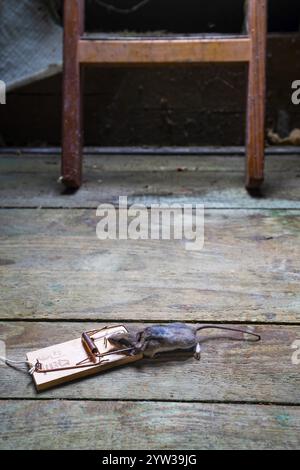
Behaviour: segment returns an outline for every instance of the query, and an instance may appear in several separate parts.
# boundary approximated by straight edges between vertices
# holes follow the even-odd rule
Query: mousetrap
[[[100,328],[99,329],[83,333],[81,337],[70,341],[28,353],[27,358],[28,362],[32,365],[31,373],[38,391],[42,391],[61,384],[77,379],[96,374],[114,367],[134,362],[139,360],[144,356],[130,348],[119,348],[109,342],[109,336],[118,333],[127,333],[127,329],[122,325]]]

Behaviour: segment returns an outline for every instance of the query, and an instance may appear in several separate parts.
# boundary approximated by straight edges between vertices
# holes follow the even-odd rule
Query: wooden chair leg
[[[80,187],[82,178],[82,82],[81,67],[78,58],[78,44],[80,37],[84,31],[84,20],[85,16],[84,12],[85,4],[85,0],[64,0],[64,59],[63,82],[63,127],[62,131],[63,135],[62,142],[62,180],[65,185],[70,188],[76,189]]]
[[[266,79],[266,49],[267,27],[267,0],[250,0],[248,10],[248,21],[249,35],[251,39],[251,55],[249,65],[248,94],[247,127],[246,149],[247,153],[247,174],[246,187],[249,189],[258,189],[264,180],[265,123],[265,101]]]

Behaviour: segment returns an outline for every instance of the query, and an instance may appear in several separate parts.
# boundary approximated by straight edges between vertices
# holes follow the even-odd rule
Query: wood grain
[[[258,188],[263,183],[264,177],[264,163],[265,129],[266,67],[267,18],[267,0],[253,0],[248,3],[249,14],[248,12],[249,35],[251,39],[251,49],[249,67],[248,90],[247,130],[247,169],[246,186],[250,189]]]
[[[60,172],[58,157],[21,156],[17,157],[10,156],[0,158],[0,195],[1,207],[52,207],[61,208],[87,207],[96,208],[102,202],[117,203],[119,195],[128,196],[130,203],[139,202],[147,204],[162,202],[204,203],[207,208],[271,208],[300,209],[300,187],[299,183],[300,161],[298,156],[288,157],[276,156],[267,158],[266,167],[266,182],[261,198],[250,197],[242,186],[244,170],[244,159],[240,157],[223,158],[219,157],[125,157],[113,156],[107,157],[93,156],[85,158],[85,173],[87,179],[81,190],[72,196],[64,194],[62,186],[57,183]],[[176,171],[180,168],[187,171]]]
[[[1,286],[0,310],[2,319],[50,319],[155,320],[275,322],[299,322],[299,241],[300,211],[227,211],[207,210],[205,218],[205,245],[202,251],[195,252],[187,251],[182,241],[153,241],[113,240],[99,241],[96,236],[96,227],[99,220],[94,211],[86,210],[1,210],[0,282]]]
[[[293,342],[300,339],[299,254],[300,213],[299,198],[299,157],[277,157],[267,158],[267,199],[250,199],[241,188],[243,158],[152,157],[88,157],[86,164],[90,180],[76,196],[66,195],[54,183],[58,170],[58,157],[28,157],[0,158],[0,195],[4,209],[0,211],[0,340],[6,342],[7,356],[22,360],[26,352],[71,339],[94,327],[124,320],[128,328],[137,329],[149,323],[176,320],[188,322],[225,322],[253,328],[262,334],[262,343],[248,343],[214,338],[214,332],[206,332],[202,347],[202,359],[199,363],[187,354],[174,354],[122,368],[37,395],[30,376],[0,365],[0,412],[1,448],[6,449],[237,449],[296,449],[300,446],[299,366],[292,365]],[[151,241],[98,241],[95,232],[98,219],[94,208],[103,201],[116,203],[119,194],[130,196],[128,201],[191,201],[204,200],[207,204],[205,246],[201,252],[187,252],[180,241],[155,242]]]
[[[219,155],[218,152],[228,150],[223,147],[217,147],[215,156],[214,153],[214,147],[205,148],[209,153],[209,155],[189,155],[186,153],[175,155],[169,155],[159,154],[159,147],[156,155],[140,154],[136,153],[123,155],[99,153],[95,155],[87,153],[85,156],[86,160],[85,165],[86,169],[90,171],[94,170],[97,175],[97,170],[106,173],[133,173],[146,172],[150,174],[153,172],[165,173],[177,171],[182,165],[186,170],[186,172],[198,172],[200,178],[202,172],[227,173],[242,173],[244,168],[244,160],[241,154],[241,148],[232,147],[232,151],[233,155]],[[15,154],[1,155],[0,163],[1,173],[10,174],[14,174],[16,177],[23,173],[42,173],[49,172],[52,167],[56,167],[60,159],[60,155],[38,153],[30,154],[24,148],[24,153],[20,154]],[[285,155],[281,146],[281,154],[276,155],[277,148],[275,147],[273,156],[271,147],[267,156],[267,169],[269,174],[286,172],[290,178],[293,173],[300,171],[300,154],[292,155],[288,154],[289,148],[286,148],[287,152]],[[189,148],[184,148],[187,153]],[[143,149],[147,152],[147,146]],[[238,152],[241,155],[234,155]],[[172,146],[167,148],[171,150]],[[73,198],[65,198],[68,200]]]
[[[64,39],[63,52],[64,56],[63,63],[63,85],[62,146],[62,180],[68,187],[77,188],[81,185],[82,173],[82,145],[83,141],[82,118],[83,80],[81,68],[78,59],[78,41],[84,30],[85,13],[85,0],[75,0],[71,2],[64,1]]]
[[[152,400],[198,402],[263,403],[299,405],[300,401],[299,389],[300,383],[299,366],[292,365],[293,342],[300,339],[300,326],[257,325],[250,327],[262,335],[262,341],[258,343],[236,341],[232,339],[242,337],[238,334],[209,330],[202,333],[202,354],[201,361],[194,360],[192,353],[178,353],[162,355],[154,360],[144,360],[135,364],[125,366],[51,390],[43,392],[37,396],[31,377],[12,368],[0,366],[0,398],[16,399],[21,398],[81,399],[106,400]],[[105,325],[101,322],[89,323],[58,322],[54,323],[22,322],[0,322],[0,339],[6,342],[7,357],[22,360],[27,352],[76,338],[84,331]],[[140,330],[146,324],[138,323],[125,323],[130,332]],[[246,328],[245,324],[238,327]]]
[[[112,402],[74,402],[62,401],[0,401],[0,417],[2,430],[1,449],[99,449],[121,450],[132,449],[178,449],[183,450],[206,449],[295,449],[299,447],[300,429],[299,425],[300,409],[295,407],[211,405],[178,403]]]
[[[186,319],[266,320],[294,321],[297,316],[298,237],[299,213],[283,214],[270,220],[265,214],[248,213],[226,214],[213,212],[207,215],[206,240],[206,249],[198,253],[188,253],[179,242],[161,243],[153,241],[128,242],[112,241],[98,242],[94,232],[98,220],[93,211],[56,212],[30,211],[1,212],[3,223],[2,262],[2,318],[27,317],[76,318],[80,316],[90,318],[100,314],[102,318],[159,319],[162,314],[165,319],[181,318],[183,311]],[[14,282],[18,277],[20,304],[15,295]],[[234,280],[239,275],[239,285],[233,288]],[[237,255],[237,250],[245,254],[241,260]],[[159,261],[162,257],[166,260],[162,265]],[[37,294],[43,290],[43,299]],[[4,260],[12,260],[8,266]]]
[[[227,39],[223,38],[213,39],[188,39],[144,39],[140,40],[134,39],[106,40],[90,40],[84,39],[79,42],[79,60],[81,64],[119,65],[143,65],[172,64],[198,64],[204,62],[247,62],[250,57],[250,42],[249,38],[241,37]]]

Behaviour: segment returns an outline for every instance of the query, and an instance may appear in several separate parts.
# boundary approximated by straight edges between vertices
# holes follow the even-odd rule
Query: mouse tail
[[[261,340],[261,336],[258,334],[251,332],[250,331],[236,328],[229,327],[218,325],[203,325],[195,328],[198,331],[206,329],[216,329],[220,330],[231,331],[249,335],[253,337],[255,337],[257,342]]]

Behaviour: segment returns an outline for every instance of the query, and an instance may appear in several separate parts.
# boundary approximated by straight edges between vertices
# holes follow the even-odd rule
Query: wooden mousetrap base
[[[104,332],[108,334],[123,332],[128,332],[124,326],[108,327],[107,330],[93,334],[93,338],[97,341],[97,346],[100,353],[106,353],[111,351],[112,353],[104,357],[105,362],[97,363],[93,366],[90,365],[79,369],[74,369],[46,372],[33,372],[33,379],[38,391],[42,391],[73,380],[96,374],[114,367],[134,362],[142,359],[143,355],[139,354],[130,355],[125,353],[113,353],[117,348],[109,343],[108,340],[105,346]],[[32,365],[36,364],[37,360],[41,363],[43,369],[56,369],[74,366],[87,358],[87,353],[80,337],[70,341],[27,353],[27,359]]]

